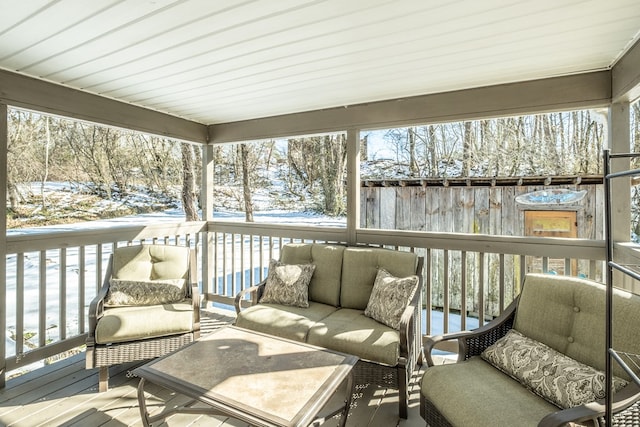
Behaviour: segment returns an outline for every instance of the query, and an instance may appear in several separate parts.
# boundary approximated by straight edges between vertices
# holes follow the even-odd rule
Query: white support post
[[[0,205],[0,228],[2,232],[0,240],[0,274],[0,314],[0,388],[4,388],[6,384],[6,325],[7,321],[6,316],[7,299],[6,288],[6,236],[7,232],[6,225],[6,219],[7,213],[6,209],[7,167],[8,135],[8,112],[7,105],[0,103],[0,200],[4,201]]]
[[[213,149],[211,144],[203,145],[201,187],[201,198],[202,220],[209,222],[213,220],[213,176],[214,172]],[[206,306],[207,297],[210,292],[210,287],[213,280],[213,255],[215,252],[213,246],[215,243],[215,233],[207,231],[204,234],[202,242],[202,288],[203,304]]]
[[[615,179],[616,181],[611,193],[612,213],[612,236],[614,242],[628,242],[630,239],[630,226],[631,222],[630,203],[630,178]],[[626,101],[611,104],[609,109],[608,132],[608,143],[612,154],[619,153],[627,153],[631,151],[630,140],[630,104]],[[611,172],[616,172],[629,169],[630,164],[629,159],[613,159],[611,167]]]
[[[353,245],[357,243],[357,230],[360,220],[360,142],[359,137],[360,133],[359,129],[349,129],[347,132],[347,241],[348,245]]]

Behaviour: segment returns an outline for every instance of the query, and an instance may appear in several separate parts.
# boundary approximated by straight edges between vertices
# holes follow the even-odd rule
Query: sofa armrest
[[[266,279],[258,284],[240,291],[236,295],[234,300],[234,304],[237,315],[242,311],[242,303],[245,299],[248,294],[250,297],[250,306],[257,304],[262,296],[266,282]]]
[[[448,341],[456,340],[458,345],[458,361],[462,361],[474,356],[479,355],[488,347],[494,343],[511,329],[514,321],[518,298],[516,298],[505,310],[502,314],[490,322],[472,331],[464,331],[445,334],[425,338],[424,347],[428,366],[434,366],[432,351],[437,344]]]
[[[546,416],[538,423],[538,427],[560,427],[565,425],[570,422],[581,423],[592,421],[594,426],[600,425],[597,419],[605,416],[606,409],[604,399],[571,408],[555,412]],[[612,414],[620,413],[624,411],[640,400],[640,387],[634,383],[631,383],[613,395],[612,404]]]
[[[409,303],[405,308],[400,320],[399,330],[400,344],[400,357],[404,357],[408,358],[412,350],[416,345],[414,341],[415,331],[420,326],[416,324],[419,318],[416,314],[419,308],[420,296],[422,290],[419,285],[418,288],[414,293]]]
[[[399,356],[409,362],[422,364],[422,346],[421,339],[422,335],[421,326],[421,304],[424,284],[422,272],[424,263],[424,257],[418,257],[416,268],[416,275],[418,279],[418,283],[400,319],[399,332],[400,343],[399,350]],[[413,369],[412,365],[409,369]]]

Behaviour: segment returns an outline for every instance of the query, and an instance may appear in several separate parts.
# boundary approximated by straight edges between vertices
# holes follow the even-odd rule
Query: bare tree
[[[182,189],[182,200],[183,208],[185,213],[186,221],[198,221],[198,216],[196,204],[195,184],[194,165],[194,157],[192,145],[187,143],[181,143],[182,165],[183,172]]]
[[[253,214],[252,189],[251,177],[250,154],[250,149],[248,144],[240,144],[239,148],[241,152],[242,174],[243,197],[244,203],[245,218],[247,222],[254,222]]]
[[[344,134],[338,135],[327,135],[319,145],[321,151],[320,162],[322,170],[319,175],[324,202],[323,213],[333,216],[341,215],[346,212],[345,197],[346,188],[344,184],[345,179],[346,149],[346,139]]]

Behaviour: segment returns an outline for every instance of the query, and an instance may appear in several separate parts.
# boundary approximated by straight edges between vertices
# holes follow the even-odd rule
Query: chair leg
[[[398,379],[398,387],[399,409],[399,415],[401,419],[407,419],[408,415],[408,377],[406,367],[398,367],[399,372]]]
[[[109,374],[109,367],[107,366],[103,366],[99,368],[99,392],[104,392],[108,390]]]

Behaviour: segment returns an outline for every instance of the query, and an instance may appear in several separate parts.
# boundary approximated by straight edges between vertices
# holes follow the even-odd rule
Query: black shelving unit
[[[606,258],[607,263],[606,274],[606,333],[605,337],[606,345],[606,359],[605,370],[607,389],[605,402],[606,406],[605,421],[607,426],[612,426],[612,385],[613,381],[612,362],[614,361],[621,366],[638,386],[640,386],[640,379],[638,375],[640,371],[640,355],[619,351],[613,347],[612,338],[613,292],[613,275],[614,269],[640,282],[640,265],[619,264],[613,258],[614,243],[612,235],[612,209],[611,196],[612,182],[619,178],[627,177],[640,176],[640,169],[630,169],[618,172],[611,173],[611,160],[617,158],[640,158],[640,153],[617,153],[612,155],[608,149],[603,152],[604,159],[605,213],[607,251]]]

